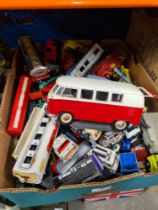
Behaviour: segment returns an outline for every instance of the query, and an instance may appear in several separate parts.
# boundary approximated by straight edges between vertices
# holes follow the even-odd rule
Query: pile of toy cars
[[[70,40],[63,42],[56,42],[49,40],[42,50],[35,43],[32,38],[26,36],[19,39],[19,44],[26,64],[23,73],[19,75],[19,81],[8,128],[8,133],[12,136],[19,139],[16,147],[12,155],[16,161],[13,170],[13,174],[21,183],[28,184],[47,189],[52,189],[64,185],[86,183],[92,181],[101,181],[141,171],[149,171],[154,172],[158,170],[157,160],[158,155],[154,154],[158,151],[157,135],[153,136],[156,129],[150,129],[156,121],[157,117],[153,123],[148,116],[152,113],[148,113],[142,114],[145,108],[144,101],[144,95],[157,98],[153,93],[145,88],[139,88],[132,84],[130,76],[129,70],[123,65],[129,53],[122,51],[117,51],[107,55],[102,48],[96,43],[89,49],[80,43]]]

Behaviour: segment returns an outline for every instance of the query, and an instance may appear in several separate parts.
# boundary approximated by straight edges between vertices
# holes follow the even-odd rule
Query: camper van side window
[[[63,91],[62,97],[66,97],[75,98],[77,97],[77,89],[67,88],[65,88],[64,93]]]
[[[96,100],[99,101],[107,101],[108,97],[108,92],[98,91],[97,90],[96,96]]]
[[[112,101],[115,102],[122,102],[123,94],[112,94]]]
[[[93,97],[93,90],[88,90],[82,89],[81,92],[81,98],[91,100]]]
[[[62,91],[63,93],[64,87],[60,87],[57,92],[56,95],[61,95]]]

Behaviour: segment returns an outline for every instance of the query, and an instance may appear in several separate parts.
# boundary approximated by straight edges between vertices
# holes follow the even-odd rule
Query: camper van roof
[[[101,80],[89,78],[81,77],[66,76],[62,76],[57,79],[56,84],[57,84],[64,87],[74,88],[78,88],[94,90],[107,91],[113,91],[126,93],[137,94],[135,93],[140,94],[142,95],[141,91],[134,85],[132,84],[121,82],[112,81],[108,80]]]

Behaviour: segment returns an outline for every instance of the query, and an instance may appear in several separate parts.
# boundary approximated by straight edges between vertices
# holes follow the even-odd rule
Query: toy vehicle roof
[[[66,76],[62,76],[57,79],[56,84],[59,84],[57,85],[69,88],[75,88],[80,89],[80,88],[84,89],[106,91],[110,92],[123,93],[142,95],[140,96],[144,95],[141,92],[135,85],[127,83],[115,81],[106,80],[102,80],[89,78],[81,77]]]

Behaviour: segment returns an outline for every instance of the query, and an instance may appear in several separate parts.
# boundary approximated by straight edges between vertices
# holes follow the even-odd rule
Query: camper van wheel
[[[114,129],[118,131],[123,131],[127,128],[128,124],[128,122],[127,121],[119,120],[117,122],[116,120],[113,124]]]
[[[63,112],[59,114],[58,119],[59,123],[63,125],[68,125],[72,123],[73,119],[73,117],[71,113],[65,112]]]

